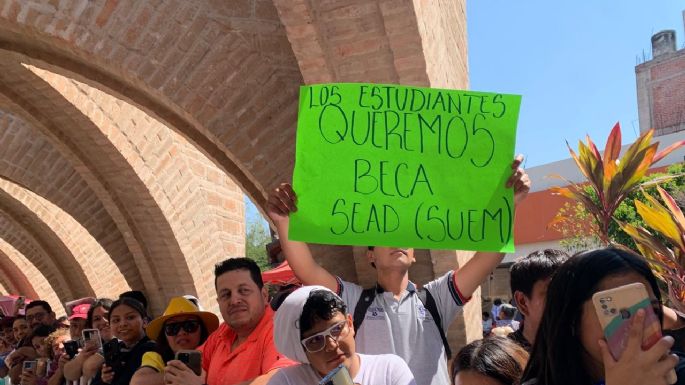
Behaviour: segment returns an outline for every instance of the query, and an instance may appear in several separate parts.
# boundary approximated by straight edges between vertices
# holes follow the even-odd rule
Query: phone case
[[[93,344],[97,347],[100,352],[102,352],[102,342],[99,330],[95,329],[83,329],[82,334],[83,344],[85,348],[89,344]]]
[[[642,346],[643,350],[650,349],[662,336],[660,323],[652,307],[651,300],[645,287],[642,283],[635,283],[595,293],[592,300],[610,351],[615,360],[619,360],[626,346],[632,318],[639,309],[644,309],[646,314]]]
[[[341,364],[333,370],[324,377],[319,383],[319,385],[354,385],[353,381],[346,367],[342,364]]]
[[[202,352],[195,350],[181,350],[176,353],[175,358],[188,366],[196,375],[200,376],[202,372]]]

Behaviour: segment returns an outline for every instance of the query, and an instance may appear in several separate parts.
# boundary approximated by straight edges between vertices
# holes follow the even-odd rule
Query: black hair
[[[239,257],[241,258],[230,258],[215,265],[215,289],[218,277],[228,272],[236,270],[249,270],[252,279],[260,290],[264,286],[261,274],[261,270],[255,261],[249,258]]]
[[[510,273],[510,285],[512,297],[516,291],[521,291],[526,297],[531,298],[533,288],[536,282],[552,277],[555,272],[569,257],[567,253],[561,250],[553,249],[546,249],[533,252],[518,260],[511,266]]]
[[[489,312],[485,311],[483,311],[482,314],[484,320],[485,320],[489,319],[491,314]]]
[[[511,385],[518,384],[528,359],[528,352],[509,338],[496,336],[475,341],[463,347],[459,352],[452,363],[451,382],[460,371],[472,371],[495,380],[504,385]]]
[[[585,351],[580,340],[580,328],[584,305],[598,289],[598,285],[607,277],[633,273],[640,275],[648,282],[657,299],[661,304],[661,294],[655,277],[644,258],[630,250],[615,248],[604,248],[578,254],[570,258],[557,270],[548,288],[545,307],[532,351],[530,360],[522,381],[537,379],[538,383],[548,385],[579,385],[592,384],[593,380],[584,364],[583,356]],[[654,309],[660,320],[664,319],[661,307],[657,305]]]
[[[131,298],[141,303],[146,310],[147,313],[148,303],[148,302],[147,298],[142,291],[138,290],[131,290],[133,291],[128,291],[120,294],[118,299],[125,298]]]
[[[113,302],[110,298],[99,298],[91,305],[87,313],[86,328],[92,328],[93,314],[96,309],[100,307],[104,308],[109,312],[112,306]]]
[[[333,318],[337,312],[346,315],[347,307],[340,297],[328,290],[314,290],[309,295],[309,297],[303,307],[299,321],[300,335],[301,339],[303,334],[313,328],[315,323],[319,320],[323,320],[327,321]]]
[[[175,355],[169,344],[164,331],[164,325],[156,339],[156,351],[162,358],[165,363],[174,359]],[[209,335],[208,329],[203,321],[200,317],[196,317],[199,322],[201,334],[200,335],[200,342],[198,347],[202,345],[207,339]],[[168,320],[163,323],[166,324]]]
[[[36,301],[32,301],[26,305],[25,310],[26,311],[35,307],[43,307],[44,310],[48,313],[52,313],[53,311],[49,303],[43,300],[34,300]]]
[[[118,307],[122,305],[126,305],[126,306],[130,307],[140,314],[143,320],[147,320],[148,316],[147,312],[143,304],[137,300],[130,297],[121,297],[112,303],[110,310],[107,316],[108,321],[110,321],[113,311]]]
[[[494,305],[498,306],[502,305],[502,300],[500,298],[496,298],[493,303]]]

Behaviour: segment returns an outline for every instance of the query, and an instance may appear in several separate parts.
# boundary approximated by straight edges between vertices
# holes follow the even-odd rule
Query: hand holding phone
[[[595,293],[592,298],[594,307],[604,332],[607,346],[614,360],[619,361],[628,343],[633,322],[639,310],[644,310],[644,317],[641,350],[647,351],[663,338],[660,322],[653,308],[651,300],[644,284],[638,282]],[[667,376],[668,383],[674,383],[678,380],[675,371],[670,371]]]
[[[119,366],[120,357],[121,349],[120,343],[117,339],[113,339],[103,345],[103,353],[105,360],[105,365],[110,366],[115,372]]]
[[[29,360],[28,361],[24,361],[23,364],[22,373],[36,373],[37,360]]]
[[[82,332],[83,345],[85,350],[98,350],[102,351],[102,342],[99,330],[97,329],[84,329]]]
[[[642,283],[635,283],[595,293],[592,298],[593,304],[603,330],[610,351],[615,360],[619,360],[626,347],[631,326],[631,321],[639,308],[645,310],[645,316],[642,349],[647,350],[662,338],[660,322],[655,313],[649,296],[645,287]]]
[[[66,341],[63,343],[65,352],[71,360],[72,359],[78,354],[79,345],[79,342],[75,340],[69,340],[71,341]]]
[[[355,385],[351,377],[347,368],[342,364],[341,364],[333,370],[324,377],[319,383],[319,385]]]
[[[175,359],[182,362],[189,368],[198,376],[200,376],[202,372],[202,352],[195,350],[180,350],[175,354]]]

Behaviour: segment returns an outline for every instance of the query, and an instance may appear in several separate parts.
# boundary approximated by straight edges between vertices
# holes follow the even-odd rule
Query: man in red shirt
[[[260,269],[253,260],[246,258],[232,258],[217,264],[215,268],[215,285],[221,314],[225,322],[214,332],[209,337],[203,347],[202,367],[207,374],[206,385],[217,385],[248,384],[257,385],[266,384],[277,369],[296,364],[278,353],[273,341],[273,312],[269,306],[267,289],[263,286]]]

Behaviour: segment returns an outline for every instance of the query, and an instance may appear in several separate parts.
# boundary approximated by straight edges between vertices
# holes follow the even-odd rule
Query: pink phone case
[[[592,300],[611,353],[615,360],[619,359],[626,346],[633,317],[639,309],[644,309],[646,314],[642,346],[643,350],[650,349],[662,336],[660,323],[653,309],[650,297],[642,283],[635,283],[593,294]]]

